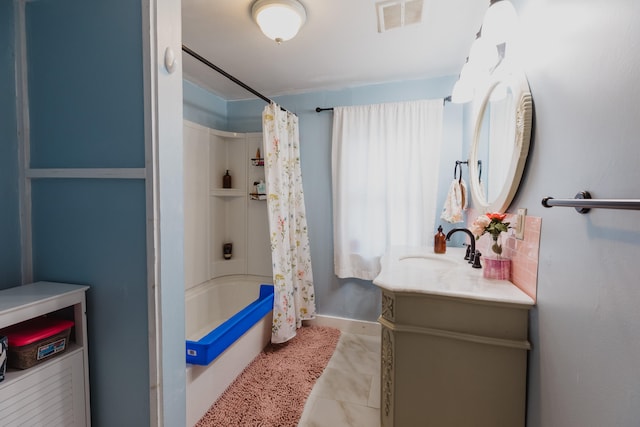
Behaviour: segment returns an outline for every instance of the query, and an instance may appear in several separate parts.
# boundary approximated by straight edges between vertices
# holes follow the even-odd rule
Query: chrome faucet
[[[472,266],[474,268],[482,268],[480,261],[481,253],[476,251],[475,244],[475,237],[471,231],[465,228],[454,228],[447,233],[446,237],[446,241],[450,241],[450,237],[456,232],[461,231],[465,233],[469,236],[470,242],[469,259],[469,263],[473,263]],[[465,255],[465,259],[467,258]]]

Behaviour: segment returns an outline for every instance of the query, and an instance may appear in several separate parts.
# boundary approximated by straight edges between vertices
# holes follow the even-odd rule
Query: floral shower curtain
[[[298,117],[291,113],[282,110],[273,102],[263,110],[263,137],[268,216],[270,233],[274,287],[274,300],[272,334],[272,343],[281,343],[287,341],[296,335],[296,329],[301,326],[302,320],[315,318],[315,300],[305,208],[300,165]]]

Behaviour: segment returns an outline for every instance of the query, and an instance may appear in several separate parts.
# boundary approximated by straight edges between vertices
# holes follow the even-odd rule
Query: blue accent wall
[[[91,287],[87,294],[87,307],[92,425],[97,426],[141,426],[149,424],[149,369],[146,270],[146,221],[144,180],[129,180],[42,179],[32,181],[34,281],[42,280],[86,284]]]
[[[14,35],[14,10],[12,1],[1,1],[0,6],[0,202],[0,290],[21,284],[21,249],[19,211],[18,168],[18,143],[16,121],[16,109],[15,74],[14,70],[15,60]]]
[[[141,3],[124,0],[82,2],[78,0],[27,2],[28,59],[31,137],[31,167],[44,168],[77,167],[110,168],[145,167],[142,56]]]
[[[87,309],[91,395],[92,426],[147,426],[150,422],[146,191],[144,180],[113,179],[33,179],[32,184],[33,268],[35,280],[62,281],[89,285]],[[145,168],[145,153],[142,3],[125,0],[43,0],[26,3],[29,99],[31,134],[31,168]]]

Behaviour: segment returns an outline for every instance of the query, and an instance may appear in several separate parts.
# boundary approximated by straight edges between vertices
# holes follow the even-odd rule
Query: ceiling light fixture
[[[265,35],[279,44],[295,37],[299,30],[306,21],[306,12],[304,6],[296,0],[257,0],[252,7],[252,14],[253,18]]]

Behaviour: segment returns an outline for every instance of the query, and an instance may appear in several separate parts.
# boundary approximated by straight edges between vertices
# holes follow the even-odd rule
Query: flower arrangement
[[[471,226],[471,231],[475,236],[477,240],[486,233],[492,234],[493,243],[491,247],[492,251],[500,257],[502,253],[502,245],[500,241],[500,236],[502,232],[507,232],[510,227],[510,222],[503,222],[507,214],[495,213],[487,213],[476,218]]]

